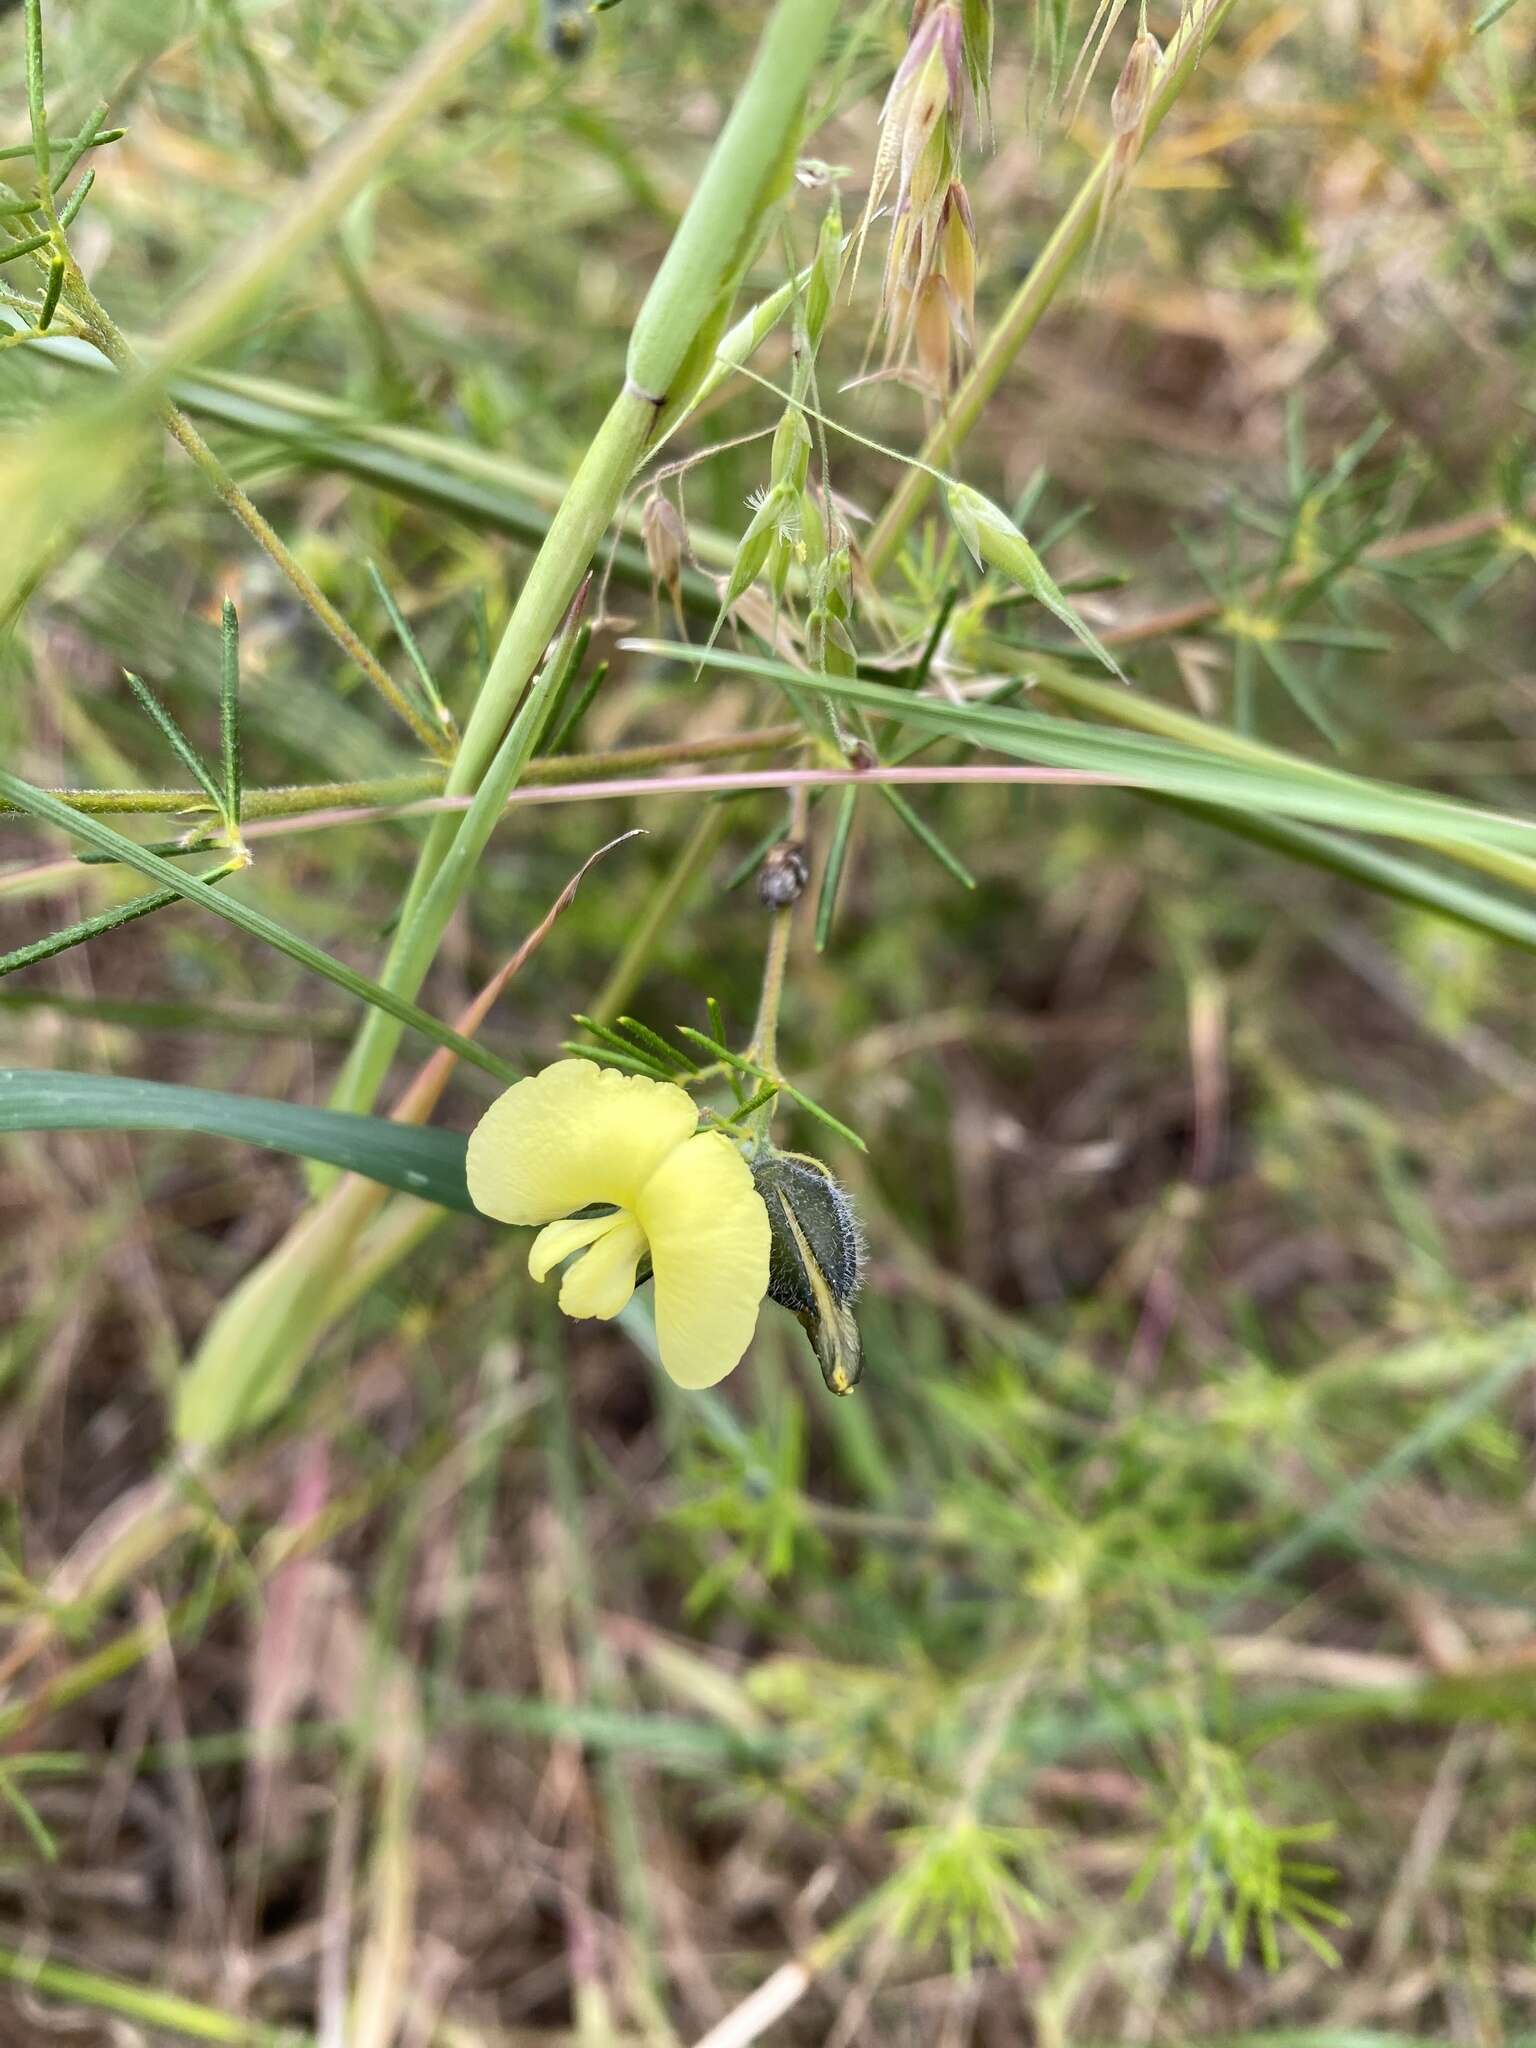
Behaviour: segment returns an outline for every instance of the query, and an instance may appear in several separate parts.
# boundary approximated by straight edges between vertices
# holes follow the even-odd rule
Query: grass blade
[[[176,891],[165,890],[146,895],[65,927],[43,938],[17,948],[0,957],[0,977],[36,964],[179,901]]]
[[[456,1132],[253,1097],[115,1076],[21,1069],[0,1069],[0,1134],[71,1130],[170,1131],[222,1137],[324,1163],[451,1209],[475,1214],[465,1179],[466,1138]]]
[[[521,1078],[519,1070],[446,1026],[420,1008],[338,962],[254,907],[220,893],[199,878],[183,874],[162,857],[148,852],[97,818],[74,810],[7,771],[0,768],[0,793],[27,814],[57,827],[204,908],[439,1045],[451,1048],[463,1059],[505,1083]]]
[[[1178,741],[1110,730],[1018,708],[948,703],[857,678],[817,675],[817,692],[923,730],[1040,765],[1106,773],[1144,790],[1243,811],[1264,812],[1432,845],[1460,857],[1487,850],[1516,852],[1528,861],[1536,851],[1536,821],[1314,764],[1272,748],[1249,748],[1240,757],[1202,753]],[[804,685],[804,674],[778,661],[717,648],[687,651],[693,663],[767,678],[792,688]],[[628,640],[625,647],[676,660],[680,650],[665,641]]]
[[[817,905],[815,925],[815,946],[818,953],[825,951],[831,935],[859,792],[855,786],[847,785],[840,792],[838,810],[827,855]]]

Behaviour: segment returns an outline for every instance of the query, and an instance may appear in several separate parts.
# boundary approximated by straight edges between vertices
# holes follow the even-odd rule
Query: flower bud
[[[768,559],[768,581],[776,606],[782,606],[786,597],[790,572],[796,556],[796,545],[782,525],[776,532]]]
[[[828,675],[851,678],[857,675],[857,650],[845,625],[829,608],[819,606],[807,620],[806,644],[808,657],[818,671]]]
[[[751,1163],[754,1182],[768,1212],[771,1231],[769,1297],[795,1313],[813,1343],[828,1390],[840,1395],[851,1391],[861,1375],[863,1361],[859,1333],[850,1309],[860,1283],[863,1253],[857,1221],[845,1191],[821,1162],[809,1156],[766,1150]]]
[[[798,841],[786,840],[772,846],[764,857],[758,876],[758,894],[765,908],[781,910],[789,907],[799,900],[809,880],[809,866],[804,845]]]
[[[962,338],[968,345],[973,340],[975,328],[976,248],[974,221],[964,185],[957,181],[952,184],[944,206],[941,233],[943,273],[949,287]]]
[[[586,0],[545,0],[544,15],[544,35],[546,44],[551,54],[564,61],[573,61],[585,55],[593,36]]]
[[[926,383],[933,393],[941,397],[949,390],[951,354],[950,301],[944,279],[939,274],[929,274],[917,291],[913,324],[919,365]]]
[[[776,486],[764,495],[739,545],[732,569],[723,591],[723,601],[727,609],[733,606],[757,578],[767,563],[782,521],[791,501],[787,493]]]

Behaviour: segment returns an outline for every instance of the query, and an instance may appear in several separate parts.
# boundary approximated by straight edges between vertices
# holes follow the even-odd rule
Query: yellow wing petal
[[[541,1284],[555,1267],[564,1263],[572,1254],[593,1244],[612,1228],[620,1212],[609,1210],[594,1216],[560,1220],[545,1226],[534,1239],[529,1251],[528,1266],[532,1280]]]
[[[650,1245],[655,1273],[655,1314],[659,1349],[665,1369],[678,1384],[695,1390],[713,1385],[735,1367],[750,1342],[768,1281],[770,1234],[767,1212],[744,1159],[730,1140],[718,1132],[693,1136],[661,1164],[642,1192],[636,1213]]]
[[[559,1298],[561,1311],[569,1317],[610,1319],[619,1314],[634,1293],[636,1268],[646,1246],[640,1227],[623,1212],[610,1221],[611,1227],[586,1251],[566,1268]]]
[[[471,1198],[482,1212],[510,1224],[545,1224],[593,1203],[608,1203],[634,1210],[638,1194],[664,1159],[691,1137],[697,1126],[697,1108],[683,1089],[575,1059],[558,1062],[510,1088],[486,1113],[468,1139],[467,1176]]]

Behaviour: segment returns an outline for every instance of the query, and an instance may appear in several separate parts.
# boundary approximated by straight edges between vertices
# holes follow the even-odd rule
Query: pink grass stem
[[[612,778],[558,785],[529,785],[511,792],[507,807],[621,798],[732,793],[856,784],[940,786],[970,784],[1133,787],[1129,778],[1099,772],[1001,764],[951,767],[878,767],[866,770],[812,768]],[[251,822],[243,828],[243,836],[250,841],[294,831],[398,820],[468,808],[472,798],[443,796],[419,799],[406,804],[359,809],[338,807]]]

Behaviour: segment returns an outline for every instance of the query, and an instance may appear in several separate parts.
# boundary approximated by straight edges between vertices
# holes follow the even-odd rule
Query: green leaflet
[[[451,1209],[475,1214],[465,1181],[465,1138],[458,1133],[272,1100],[113,1076],[21,1069],[0,1069],[0,1133],[56,1130],[180,1131],[220,1136],[322,1162]]]

